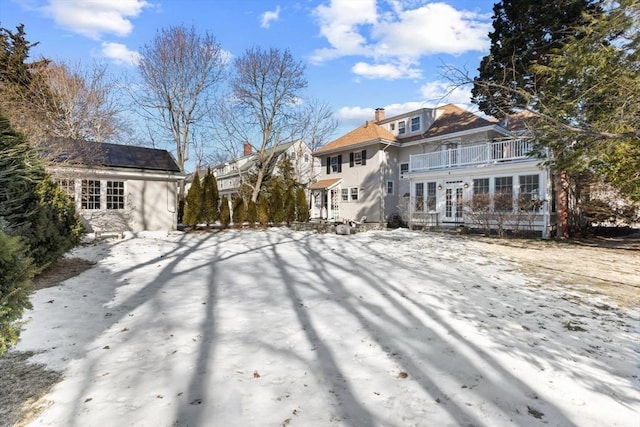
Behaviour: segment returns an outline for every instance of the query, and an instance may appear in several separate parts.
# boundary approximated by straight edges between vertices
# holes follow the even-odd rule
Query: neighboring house
[[[384,223],[394,214],[400,215],[410,226],[455,226],[466,225],[478,227],[485,223],[493,227],[528,229],[540,231],[546,236],[549,231],[550,176],[548,171],[540,166],[541,161],[527,155],[532,149],[531,141],[514,127],[488,120],[450,104],[439,108],[425,108],[385,119],[383,109],[377,109],[374,119],[319,149],[313,154],[323,162],[320,175],[312,185],[312,218],[322,218],[334,221],[358,221],[366,217],[366,221]],[[489,201],[484,214],[481,209],[471,209],[483,198]]]
[[[185,178],[172,155],[165,150],[107,143],[80,142],[85,145],[93,145],[93,149],[83,151],[83,155],[72,155],[48,169],[52,176],[75,201],[77,209],[86,227],[93,233],[153,230],[172,230],[177,228],[177,195],[179,182]]]
[[[212,172],[217,180],[220,197],[226,195],[230,201],[237,196],[242,182],[250,177],[256,171],[257,153],[253,151],[250,144],[244,143],[243,157],[214,166]],[[296,181],[307,186],[312,179],[313,173],[317,174],[319,169],[319,161],[313,157],[310,149],[302,140],[280,144],[274,148],[275,152],[269,168],[269,174],[277,176],[279,172],[278,164],[286,154],[292,164]],[[200,171],[200,178],[203,178],[206,171]]]

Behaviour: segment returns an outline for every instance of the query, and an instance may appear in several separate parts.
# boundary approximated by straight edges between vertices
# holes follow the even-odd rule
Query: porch
[[[489,142],[482,144],[463,146],[457,148],[422,154],[411,155],[409,161],[409,173],[418,172],[422,172],[440,169],[476,165],[501,163],[526,159],[530,159],[529,154],[532,150],[533,146],[533,140],[528,138],[520,138],[501,141]]]

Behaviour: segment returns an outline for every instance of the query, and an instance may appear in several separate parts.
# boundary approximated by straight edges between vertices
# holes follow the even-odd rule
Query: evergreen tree
[[[184,209],[184,216],[183,221],[186,225],[190,226],[195,230],[198,224],[202,221],[203,203],[203,193],[198,171],[196,171],[194,175],[193,180],[186,197]]]
[[[237,197],[233,202],[233,222],[236,228],[242,228],[246,217],[246,210],[244,201],[242,197]]]
[[[274,178],[271,183],[270,187],[269,198],[269,220],[278,225],[284,221],[285,217],[284,200],[282,188],[280,179]]]
[[[306,196],[306,192],[303,187],[299,186],[296,191],[296,220],[299,222],[308,222],[310,215],[308,202]]]
[[[247,220],[249,227],[254,227],[255,225],[258,221],[258,209],[257,204],[250,199],[247,203]]]
[[[262,191],[259,199],[258,200],[258,220],[261,226],[265,227],[268,226],[270,218],[269,215],[269,201],[266,192]]]
[[[212,174],[211,169],[208,169],[207,174],[203,181],[203,220],[206,224],[207,228],[212,224],[219,220],[220,213],[219,208],[219,192],[216,177]]]
[[[284,207],[284,220],[288,226],[289,225],[296,220],[296,204],[294,188],[293,186],[287,186],[284,193],[284,201],[283,199]]]
[[[226,195],[223,195],[221,199],[220,210],[220,220],[222,227],[223,228],[227,228],[229,225],[231,220],[230,215],[229,201]]]
[[[493,13],[493,31],[489,33],[491,44],[489,54],[482,59],[472,91],[473,100],[486,115],[500,118],[525,108],[535,108],[536,99],[535,94],[544,92],[545,78],[534,70],[534,66],[547,66],[551,59],[550,53],[559,51],[569,42],[571,35],[576,33],[585,24],[584,13],[598,10],[603,0],[503,0],[494,4]]]

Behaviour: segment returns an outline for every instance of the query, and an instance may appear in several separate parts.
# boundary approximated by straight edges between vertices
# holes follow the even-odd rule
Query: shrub
[[[258,209],[256,203],[252,201],[250,198],[247,204],[247,220],[249,227],[254,227],[255,225],[258,221]]]
[[[200,223],[202,218],[203,204],[203,194],[199,176],[197,170],[194,175],[193,181],[188,191],[185,202],[183,222],[187,225],[191,226],[195,229],[198,223]]]
[[[22,315],[25,308],[30,308],[29,295],[34,269],[31,260],[27,254],[27,248],[18,236],[9,236],[0,230],[0,356],[12,345],[18,341],[20,326],[17,321]]]
[[[286,188],[284,195],[284,209],[283,214],[284,220],[289,226],[296,218],[296,204],[295,195],[293,187],[290,186]]]
[[[262,194],[258,202],[258,220],[260,224],[264,227],[268,226],[269,220],[269,204],[268,199],[266,195]]]
[[[220,221],[223,228],[227,228],[229,226],[230,222],[230,211],[228,199],[226,195],[225,195],[221,197],[220,214]]]
[[[306,195],[305,189],[302,187],[298,187],[296,193],[296,220],[300,222],[307,222],[310,216],[309,211],[309,207]]]
[[[206,225],[208,229],[211,223],[212,224],[219,220],[220,213],[218,204],[219,202],[219,192],[216,178],[209,169],[203,181],[202,192],[203,192],[202,203],[202,220]]]
[[[242,228],[246,215],[245,203],[242,197],[237,197],[233,202],[233,221],[234,225],[238,228]]]

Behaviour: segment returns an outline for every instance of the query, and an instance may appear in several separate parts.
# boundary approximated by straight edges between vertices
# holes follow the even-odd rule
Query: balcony
[[[410,156],[409,165],[409,173],[422,172],[440,169],[485,164],[493,164],[521,160],[530,158],[528,155],[531,151],[533,147],[533,140],[522,138],[475,145],[463,146],[458,148]]]

